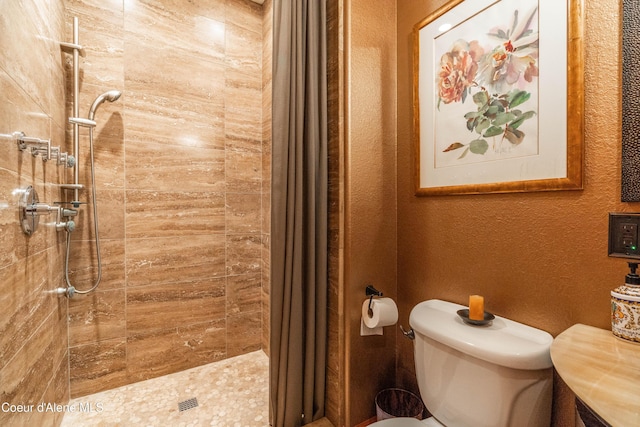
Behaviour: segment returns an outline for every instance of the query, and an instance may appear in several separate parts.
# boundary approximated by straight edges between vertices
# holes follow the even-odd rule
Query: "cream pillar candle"
[[[469,300],[469,319],[474,320],[484,320],[484,300],[483,296],[477,295],[470,295]]]

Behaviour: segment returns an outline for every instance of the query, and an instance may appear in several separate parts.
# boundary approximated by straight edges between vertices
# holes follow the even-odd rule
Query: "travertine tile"
[[[124,338],[120,338],[69,348],[70,377],[70,394],[71,398],[114,388],[130,382],[127,376],[126,355],[126,342]]]
[[[96,193],[98,217],[98,232],[101,239],[124,239],[125,235],[124,218],[124,190],[97,190]],[[95,240],[95,224],[92,191],[88,188],[80,193],[80,201],[87,204],[83,204],[77,209],[78,213],[72,220],[75,222],[76,227],[72,234],[72,240]]]
[[[100,110],[100,116],[95,115],[98,123],[98,130],[94,132],[94,157],[96,188],[100,190],[104,189],[108,190],[123,189],[125,185],[124,162],[124,149],[122,116],[118,113],[113,113],[109,111]],[[84,201],[90,198],[92,185],[90,152],[88,135],[82,133],[80,145],[80,156],[77,160],[80,166],[79,183],[85,185],[85,190],[81,193]],[[70,177],[69,182],[74,182]],[[71,147],[68,153],[72,153]]]
[[[30,255],[36,254],[46,250],[48,242],[55,241],[55,235],[51,236],[51,230],[47,230],[47,218],[41,218],[38,231],[30,236],[23,233],[18,214],[19,202],[28,186],[33,185],[39,195],[44,193],[44,185],[37,182],[26,181],[17,174],[0,168],[0,195],[2,202],[7,203],[7,209],[0,209],[0,243],[3,243],[3,250],[0,256],[0,266],[7,266],[16,261],[26,259]]]
[[[130,380],[137,381],[153,378],[205,364],[209,362],[226,358],[225,337],[225,320],[221,320],[175,328],[158,330],[132,335],[127,338],[127,367]]]
[[[85,94],[84,88],[88,85],[102,86],[104,90],[109,87],[124,88],[123,64],[124,36],[123,2],[119,0],[81,0],[79,1],[64,1],[67,8],[65,20],[66,32],[64,41],[73,42],[73,16],[78,17],[79,25],[79,40],[87,54],[84,58],[80,58],[80,67],[82,71],[82,87],[81,96]],[[81,97],[82,114],[86,114],[91,102]],[[65,58],[67,65],[67,72],[71,79],[71,55],[66,54]],[[67,87],[72,88],[70,80]],[[93,97],[101,92],[96,92]]]
[[[164,238],[127,239],[127,259],[126,263],[127,277],[127,287],[151,284],[193,281],[222,276],[225,274],[224,259],[225,244],[223,235],[199,235],[192,236],[188,239],[180,239],[172,237]]]
[[[175,191],[179,190],[195,192],[199,191],[216,192],[224,191],[224,168],[225,158],[223,150],[216,148],[195,148],[174,145],[169,147],[152,139],[147,134],[128,137],[125,165],[127,173],[127,189],[162,191]],[[149,155],[150,151],[153,151],[153,156]]]
[[[224,193],[192,192],[175,191],[171,192],[145,191],[127,191],[126,218],[126,232],[127,238],[185,236],[196,234],[224,233],[225,225],[225,198]]]
[[[227,316],[234,316],[242,313],[255,312],[259,312],[261,308],[261,277],[259,273],[257,274],[247,274],[227,276],[227,290],[226,294],[227,306]]]
[[[21,260],[3,270],[3,274],[0,280],[0,287],[1,293],[0,300],[3,304],[0,316],[0,360],[5,362],[16,356],[23,346],[32,339],[32,335],[46,319],[51,318],[54,308],[53,301],[46,292],[51,288],[47,278],[48,263],[47,258],[47,250],[31,256],[29,260]],[[4,365],[0,364],[0,368]]]
[[[234,275],[252,273],[260,273],[261,269],[261,250],[262,248],[260,235],[254,234],[243,235],[241,234],[226,235],[226,271],[227,275]]]
[[[3,361],[3,366],[0,370],[0,378],[2,378],[2,387],[0,391],[0,401],[28,405],[33,404],[37,405],[43,395],[49,380],[53,377],[54,365],[54,354],[52,350],[52,342],[54,330],[52,323],[43,322],[24,343],[15,357]],[[0,411],[0,425],[12,425],[13,421],[12,413],[7,411]]]
[[[98,276],[98,267],[95,241],[76,241],[72,240],[71,244],[69,264],[69,279],[72,285],[78,289],[83,290],[88,290],[97,282]],[[116,240],[100,239],[100,245],[102,268],[102,274],[98,289],[102,291],[113,289],[124,288],[125,284],[125,241],[121,239]]]
[[[11,58],[3,62],[3,68],[33,99],[43,111],[48,112],[51,100],[54,94],[50,81],[52,74],[51,41],[51,34],[46,30],[42,33],[43,28],[34,7],[24,7],[21,3],[11,2],[3,4],[3,11],[0,25],[3,29],[3,36],[0,40],[0,51],[5,58]]]
[[[262,319],[260,311],[249,312],[227,317],[227,354],[230,357],[261,349],[261,336],[262,335],[261,324]]]
[[[139,0],[125,2],[125,24],[127,32],[127,40],[138,38],[144,40],[148,45],[177,51],[181,50],[192,56],[222,58],[224,54],[224,25],[226,10],[224,2],[219,1],[199,2]]]
[[[261,198],[260,194],[245,194],[227,193],[226,202],[226,232],[229,234],[242,234],[259,233],[261,230]]]
[[[262,80],[270,81],[270,67],[264,71],[264,8],[246,0],[217,0],[206,2],[186,2],[179,0],[120,0],[69,0],[65,28],[69,39],[71,15],[80,16],[81,39],[88,55],[82,59],[81,117],[98,94],[112,88],[124,91],[119,101],[103,104],[96,115],[95,150],[103,271],[99,298],[126,294],[124,314],[126,321],[126,381],[137,381],[260,348],[266,316],[261,312],[265,297],[263,286],[264,264],[263,226],[268,218],[268,193],[270,142],[264,99],[270,96]],[[79,346],[75,344],[117,339],[122,329],[113,317],[100,322],[105,299],[81,312],[82,303],[71,302],[76,330],[72,363],[86,364],[110,354],[108,347]],[[90,206],[84,206],[78,218],[79,230],[72,235],[71,280],[86,289],[97,277]],[[75,392],[86,392],[108,372],[94,373],[95,365],[72,378]],[[81,183],[90,184],[87,129],[81,131]],[[65,57],[67,101],[71,98],[69,59]],[[123,378],[121,364],[113,362],[115,383]],[[227,316],[234,315],[228,322],[239,335],[230,338]],[[49,233],[42,246],[56,237]],[[92,197],[85,191],[83,201]]]
[[[4,102],[0,104],[0,115],[3,119],[0,123],[0,139],[6,148],[0,158],[0,167],[14,172],[21,171],[20,176],[26,179],[31,177],[33,172],[31,166],[33,160],[30,154],[25,155],[18,148],[13,136],[13,132],[23,132],[28,136],[35,136],[45,139],[49,138],[50,118],[45,114],[39,114],[29,113],[42,111],[32,98],[27,94],[5,70],[0,68],[0,89],[3,95]],[[59,145],[60,140],[55,143]]]
[[[36,405],[41,401],[55,396],[53,385],[67,351],[66,300],[57,298],[51,291],[60,284],[61,240],[54,227],[55,216],[42,216],[37,232],[30,237],[22,232],[18,214],[19,199],[28,185],[37,189],[41,204],[59,200],[55,184],[64,179],[64,171],[52,162],[44,162],[41,156],[34,157],[29,150],[20,151],[13,136],[14,132],[22,131],[26,136],[49,140],[54,147],[64,145],[64,73],[58,41],[62,39],[64,4],[60,1],[35,0],[26,2],[4,4],[0,20],[3,35],[0,39],[0,91],[3,101],[0,107],[0,141],[5,149],[0,159],[0,302],[0,402],[21,405]],[[55,425],[55,415],[50,413],[15,413],[0,410],[0,425]],[[66,380],[62,388],[68,389]]]
[[[225,92],[225,135],[227,148],[241,151],[262,152],[262,118],[261,89],[260,80],[247,76],[242,76],[243,71],[228,71],[235,75],[235,79],[226,81]]]
[[[163,150],[173,150],[168,145],[191,149],[185,153],[199,154],[198,148],[215,148],[223,150],[225,145],[225,135],[224,92],[217,90],[200,97],[185,97],[179,93],[167,93],[149,85],[141,86],[140,90],[127,89],[125,117],[127,156],[135,155],[137,159],[142,160],[149,156],[154,156]],[[212,69],[211,75],[224,74],[224,69]],[[189,157],[178,151],[179,159],[183,163]],[[128,149],[131,146],[139,148],[131,154]]]
[[[261,292],[261,302],[262,304],[261,309],[262,321],[261,342],[262,350],[268,355],[270,355],[270,322],[271,318],[270,313],[270,300],[269,295],[263,288]]]
[[[205,323],[214,320],[222,320],[225,316],[225,278],[214,278],[190,283],[174,283],[159,285],[142,286],[130,288],[127,293],[127,330],[130,335],[138,334],[160,329],[168,329],[196,323]],[[158,313],[163,313],[159,317]]]
[[[44,402],[68,402],[70,398],[69,387],[69,368],[68,349],[61,361],[54,377],[52,385],[53,391],[53,400],[47,401]],[[60,424],[65,413],[58,413],[56,416],[56,425],[60,425]]]
[[[270,222],[271,220],[271,193],[268,189],[263,191],[261,197],[261,201],[262,205],[261,209],[262,219],[262,232],[266,234],[270,234],[271,226]],[[264,183],[263,186],[264,189]]]
[[[262,33],[262,16],[265,10],[264,7],[252,1],[236,0],[225,0],[226,10],[226,21],[247,31],[258,33]]]
[[[260,17],[258,16],[252,25],[247,22],[252,18],[248,18],[246,22],[239,22],[236,20],[227,20],[226,29],[225,63],[236,71],[242,71],[244,72],[227,76],[227,81],[237,81],[238,77],[255,76],[251,80],[254,86],[257,84],[261,88],[262,54],[262,35]],[[256,101],[261,104],[262,100],[259,97]],[[248,17],[246,15],[240,19]]]
[[[224,80],[211,78],[212,74],[224,72],[224,64],[221,59],[188,53],[181,48],[173,48],[165,47],[161,49],[157,48],[158,39],[150,39],[146,31],[144,36],[132,36],[127,39],[127,48],[125,52],[125,77],[127,84],[127,89],[140,93],[146,91],[170,99],[178,97],[199,104],[208,112],[211,108],[221,110],[224,106],[223,100],[213,95],[221,92],[224,87]],[[188,73],[178,71],[187,63],[191,66]],[[138,62],[137,58],[146,58]]]
[[[126,324],[125,319],[125,289],[107,290],[98,290],[86,295],[77,295],[69,300],[69,346],[75,346],[95,342],[125,337]]]
[[[230,192],[245,193],[250,192],[259,193],[262,189],[262,153],[246,152],[229,149],[226,152],[225,169],[226,173],[226,190]]]
[[[243,355],[191,369],[71,400],[70,405],[96,408],[101,404],[102,411],[94,410],[90,412],[66,412],[61,427],[77,426],[81,424],[85,427],[113,425],[140,426],[165,425],[204,425],[227,427],[237,425],[249,427],[265,427],[269,426],[268,415],[268,359],[261,350]],[[193,398],[197,400],[198,406],[181,412],[178,407],[179,403]]]

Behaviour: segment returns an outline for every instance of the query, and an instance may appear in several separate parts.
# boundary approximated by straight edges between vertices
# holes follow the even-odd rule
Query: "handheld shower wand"
[[[95,99],[90,108],[88,115],[88,120],[94,120],[95,112],[100,105],[106,101],[113,102],[119,99],[121,95],[121,92],[117,90],[110,90],[100,95]]]
[[[70,238],[72,232],[68,231],[66,241],[65,271],[66,289],[62,288],[57,291],[71,298],[75,293],[84,294],[90,293],[97,288],[101,280],[102,272],[102,267],[98,223],[98,216],[96,192],[94,151],[93,138],[93,131],[96,125],[94,118],[97,108],[106,101],[113,102],[117,100],[121,96],[121,92],[117,90],[110,90],[100,95],[95,99],[90,108],[87,119],[75,117],[68,120],[72,123],[89,128],[89,136],[91,167],[92,194],[94,227],[94,235],[95,237],[98,273],[96,281],[90,289],[86,290],[77,290],[71,283],[69,277],[69,261],[71,240]]]

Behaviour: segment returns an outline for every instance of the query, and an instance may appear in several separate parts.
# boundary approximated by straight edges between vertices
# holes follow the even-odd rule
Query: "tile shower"
[[[35,0],[21,4],[7,3],[0,18],[0,87],[4,101],[0,107],[0,134],[8,135],[17,130],[49,137],[70,150],[67,122],[71,101],[69,56],[59,50],[58,41],[70,41],[72,17],[77,16],[86,57],[81,59],[80,114],[84,117],[95,96],[113,88],[124,92],[118,102],[104,104],[96,114],[95,146],[97,195],[103,265],[102,281],[96,292],[67,301],[47,292],[63,283],[64,239],[46,226],[31,237],[24,236],[16,225],[15,189],[33,185],[47,203],[63,199],[65,193],[55,185],[71,181],[69,173],[19,153],[12,144],[0,161],[0,243],[0,301],[5,309],[0,318],[1,401],[59,402],[262,349],[268,353],[268,278],[270,154],[270,0],[261,6],[248,0],[216,0],[195,3],[185,0],[115,0],[53,1]],[[79,288],[89,287],[96,277],[91,209],[82,207],[73,237],[70,280]],[[22,414],[16,417],[32,424],[60,423],[61,414]],[[80,164],[88,164],[87,134],[81,130]],[[80,170],[80,182],[90,183],[88,167]],[[0,424],[7,420],[10,414],[0,413]]]

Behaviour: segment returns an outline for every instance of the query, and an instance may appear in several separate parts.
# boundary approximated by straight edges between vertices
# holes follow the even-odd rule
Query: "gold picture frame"
[[[416,196],[570,190],[581,190],[583,186],[584,128],[584,99],[583,0],[530,0],[452,0],[413,27],[413,94],[415,165],[414,181]]]

